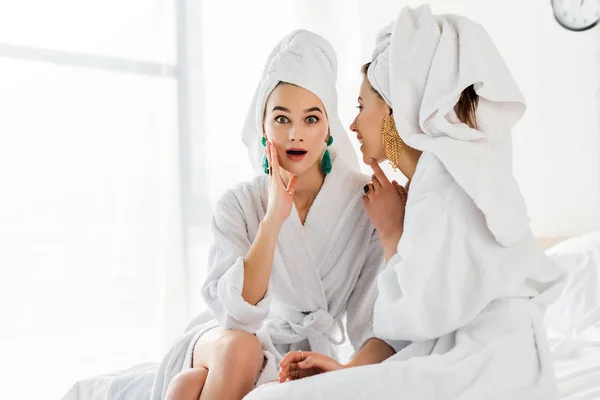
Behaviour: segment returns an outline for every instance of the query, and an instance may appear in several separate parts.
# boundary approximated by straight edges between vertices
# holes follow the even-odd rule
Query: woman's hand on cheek
[[[292,208],[294,191],[297,183],[297,176],[293,175],[287,185],[283,182],[281,177],[277,151],[277,147],[272,142],[267,142],[267,146],[265,150],[268,160],[270,168],[270,173],[268,203],[265,219],[271,219],[280,225],[288,218]]]

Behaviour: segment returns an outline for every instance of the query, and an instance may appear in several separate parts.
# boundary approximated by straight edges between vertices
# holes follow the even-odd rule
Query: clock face
[[[552,0],[552,4],[556,20],[564,27],[573,31],[583,31],[594,27],[600,19],[600,0]]]

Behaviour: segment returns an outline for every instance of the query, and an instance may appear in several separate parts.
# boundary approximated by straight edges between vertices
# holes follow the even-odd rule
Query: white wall
[[[466,15],[485,26],[505,58],[528,102],[528,111],[514,131],[514,159],[515,173],[526,200],[534,232],[537,236],[572,235],[600,229],[600,117],[598,96],[600,91],[600,28],[580,33],[572,33],[562,28],[555,22],[549,1],[496,0],[429,0],[434,13],[449,13]],[[372,0],[358,0],[358,20],[347,23],[354,27],[345,43],[360,49],[360,62],[356,64],[356,54],[346,59],[341,53],[340,69],[357,71],[362,63],[370,60],[376,32],[384,25],[394,19],[403,6],[419,7],[422,1]],[[342,118],[354,112],[346,98],[340,96],[340,109]],[[356,85],[354,81],[340,81],[340,92],[344,92],[347,85]],[[339,7],[354,7],[355,2],[337,1]],[[312,28],[328,34],[330,29],[325,25]],[[326,36],[335,43],[336,32]],[[353,76],[342,71],[339,76]],[[342,15],[350,15],[346,9]],[[353,102],[356,95],[348,99]]]
[[[598,79],[600,28],[584,33],[571,34],[556,24],[548,1],[496,0],[430,0],[434,12],[464,14],[485,25],[508,63],[529,103],[528,112],[515,130],[515,171],[527,202],[534,232],[538,236],[578,234],[600,228],[600,119],[597,96],[600,83]],[[204,91],[205,137],[201,147],[194,156],[196,163],[204,163],[208,175],[206,185],[194,185],[195,194],[207,191],[212,205],[226,189],[253,176],[239,133],[266,58],[275,43],[284,35],[297,28],[312,29],[330,41],[338,53],[339,113],[346,128],[355,116],[360,80],[360,66],[370,60],[376,32],[395,17],[404,5],[419,6],[420,1],[374,0],[298,0],[281,3],[277,0],[259,0],[248,2],[202,0],[202,39],[205,77]],[[205,225],[190,230],[190,286],[198,285],[205,279],[206,245],[211,240]],[[192,313],[203,307],[198,290],[192,290],[191,307]],[[258,14],[262,17],[261,22],[247,16]]]

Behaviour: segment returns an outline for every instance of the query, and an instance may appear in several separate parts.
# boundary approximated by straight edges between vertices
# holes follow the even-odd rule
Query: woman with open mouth
[[[336,75],[337,63],[334,50],[326,40],[311,32],[301,30],[284,37],[271,53],[255,95],[242,135],[258,177],[251,181],[242,183],[225,193],[216,206],[212,223],[213,241],[209,256],[208,275],[201,292],[209,310],[192,321],[182,338],[175,343],[161,365],[153,386],[152,399],[231,399],[240,399],[262,383],[278,381],[279,365],[283,355],[290,351],[305,352],[312,351],[336,358],[335,345],[344,342],[346,330],[351,343],[357,351],[352,361],[355,365],[368,364],[393,354],[393,348],[373,336],[372,315],[376,295],[375,277],[383,261],[382,247],[362,203],[363,189],[369,178],[359,173],[357,157],[337,113]],[[296,379],[307,375],[295,369]]]

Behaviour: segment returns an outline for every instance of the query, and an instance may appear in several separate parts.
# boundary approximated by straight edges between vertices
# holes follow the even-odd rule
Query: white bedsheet
[[[556,374],[562,400],[600,400],[600,341],[586,341],[567,339],[551,339],[550,343],[553,355]],[[149,398],[154,375],[159,364],[142,364],[126,370],[82,380],[75,385],[62,400],[110,400],[115,391],[124,391],[132,399],[144,399]],[[350,352],[342,350],[340,353],[348,357]]]
[[[568,339],[551,339],[550,343],[553,355],[556,374],[560,393],[563,400],[583,400],[600,399],[600,341],[588,341]]]
[[[134,366],[125,370],[117,371],[103,375],[82,380],[76,383],[73,387],[63,398],[63,400],[110,400],[118,395],[122,398],[128,398],[135,400],[149,399],[154,378],[159,365],[158,363],[148,363]]]

